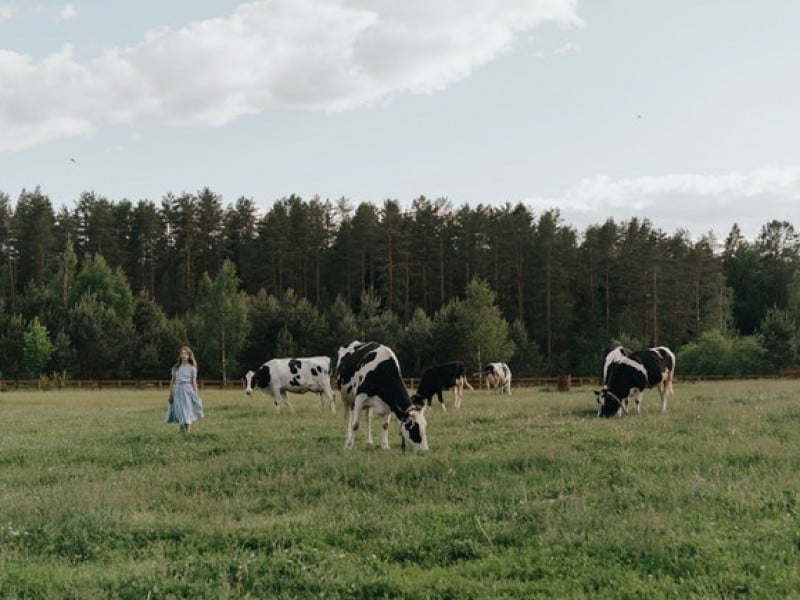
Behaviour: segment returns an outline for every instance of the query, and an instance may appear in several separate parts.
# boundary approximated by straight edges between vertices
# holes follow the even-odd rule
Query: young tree
[[[49,366],[49,371],[64,379],[73,377],[79,369],[76,352],[69,335],[65,329],[59,329],[55,335],[53,341],[53,351],[51,355]]]
[[[78,366],[78,375],[95,378],[128,377],[133,364],[131,350],[134,338],[134,330],[132,321],[134,301],[127,279],[119,267],[112,270],[101,255],[96,255],[84,265],[69,291],[68,307],[69,333],[77,352]]]
[[[328,310],[326,316],[328,334],[327,339],[331,341],[324,346],[324,353],[335,358],[339,347],[346,346],[355,340],[368,341],[362,338],[357,320],[350,306],[341,295],[338,295],[333,303]]]
[[[395,313],[390,309],[381,310],[380,300],[373,290],[361,293],[361,308],[357,316],[362,341],[372,340],[382,343],[394,349],[402,336],[402,327]]]
[[[466,288],[464,300],[453,300],[433,317],[433,334],[437,363],[452,360],[462,360],[467,364],[468,371],[481,370],[484,364],[491,362],[508,362],[514,354],[516,349],[509,333],[509,325],[495,303],[495,295],[487,283],[475,277]]]
[[[47,329],[39,322],[38,317],[34,317],[32,321],[29,323],[23,336],[23,342],[21,362],[21,371],[24,376],[30,378],[37,378],[41,376],[55,348],[49,338]]]
[[[404,329],[402,337],[398,344],[398,355],[406,363],[402,373],[414,376],[420,376],[424,369],[436,362],[433,345],[433,323],[421,307],[417,307]]]
[[[773,308],[767,310],[759,326],[759,332],[762,344],[772,360],[772,366],[775,372],[796,363],[797,356],[796,337],[796,325],[786,310]]]
[[[130,318],[124,319],[113,307],[93,291],[87,291],[79,297],[70,310],[70,336],[75,345],[77,358],[77,373],[79,377],[100,379],[121,378],[129,377],[133,362],[131,352],[133,329]]]
[[[248,320],[246,295],[238,290],[239,283],[233,263],[226,259],[213,281],[206,272],[202,277],[198,290],[198,295],[192,316],[196,352],[208,375],[220,377],[227,382],[228,373],[240,371],[235,355],[243,343],[247,334]]]
[[[132,372],[133,377],[152,379],[165,377],[169,367],[175,360],[176,349],[181,346],[186,338],[185,331],[170,322],[161,308],[145,290],[141,290],[137,296],[134,307],[133,320],[135,335],[132,352],[134,357]]]

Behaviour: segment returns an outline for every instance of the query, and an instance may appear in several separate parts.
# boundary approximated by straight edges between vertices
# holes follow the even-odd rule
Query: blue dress
[[[178,423],[182,425],[190,424],[204,417],[202,401],[194,390],[193,383],[196,378],[196,367],[189,363],[182,363],[172,371],[172,402],[168,406],[165,418],[165,423]]]

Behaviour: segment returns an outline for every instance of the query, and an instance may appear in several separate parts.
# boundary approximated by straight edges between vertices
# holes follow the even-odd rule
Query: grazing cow
[[[454,398],[453,408],[460,409],[463,398],[463,390],[466,385],[470,390],[474,389],[467,380],[464,363],[460,361],[454,361],[433,366],[424,371],[421,377],[414,400],[417,404],[426,402],[431,407],[433,395],[437,396],[443,410],[447,410],[442,395],[443,390],[453,388]]]
[[[363,409],[370,408],[383,417],[381,445],[383,449],[389,449],[388,428],[393,413],[400,423],[401,442],[404,450],[406,443],[419,450],[428,450],[424,406],[417,406],[412,402],[402,378],[398,360],[391,348],[375,342],[362,343],[357,341],[339,349],[337,367],[337,384],[342,396],[347,426],[345,449],[353,449],[355,433],[358,429],[360,414]]]
[[[495,389],[500,393],[511,395],[511,372],[507,364],[503,362],[494,362],[487,365],[484,369],[484,375],[486,380],[487,390]]]
[[[258,389],[271,396],[275,404],[277,412],[280,412],[280,405],[283,404],[293,411],[287,392],[302,393],[309,391],[320,393],[321,409],[328,403],[331,408],[331,412],[335,413],[335,402],[330,380],[330,357],[324,356],[299,358],[275,358],[266,362],[255,371],[248,371],[244,377],[246,385],[245,391],[247,395],[251,395],[254,389]]]
[[[672,393],[672,380],[675,363],[674,355],[666,346],[633,352],[626,356],[620,356],[608,364],[607,375],[603,388],[596,392],[598,407],[598,416],[611,417],[627,413],[627,407],[631,395],[635,397],[637,413],[641,413],[641,400],[645,389],[656,386],[660,392],[662,412],[666,411],[667,395]]]

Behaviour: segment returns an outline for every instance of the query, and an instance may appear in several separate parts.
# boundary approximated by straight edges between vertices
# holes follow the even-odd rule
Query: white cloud
[[[67,21],[75,18],[78,16],[78,12],[74,5],[70,3],[64,5],[59,12],[59,20]]]
[[[791,222],[797,215],[797,205],[800,200],[800,165],[783,167],[765,167],[742,173],[736,172],[718,175],[674,174],[615,180],[607,176],[600,176],[584,179],[558,196],[529,198],[525,201],[540,209],[559,208],[565,222],[581,230],[592,224],[601,224],[610,217],[618,222],[632,218],[648,218],[653,226],[667,232],[688,228],[688,223],[699,229],[689,232],[697,237],[712,230],[718,237],[727,235],[734,223],[738,223],[746,236],[753,239],[763,225],[774,219]]]
[[[0,49],[0,152],[16,150],[59,137],[89,134],[100,124],[222,124],[276,105],[328,111],[345,110],[380,102],[398,93],[432,93],[468,76],[473,70],[512,48],[519,38],[542,23],[555,23],[565,27],[581,25],[575,0],[407,0],[403,2],[378,2],[363,0],[263,0],[239,5],[230,16],[191,23],[179,29],[163,28],[147,32],[139,44],[126,48],[110,48],[86,63],[76,62],[68,46],[36,63],[21,53]],[[78,14],[68,3],[61,16]]]
[[[6,4],[0,4],[0,21],[13,19],[17,14],[17,10],[13,6]]]
[[[572,43],[567,43],[555,49],[553,52],[554,55],[559,55],[578,52],[580,51],[580,46]]]

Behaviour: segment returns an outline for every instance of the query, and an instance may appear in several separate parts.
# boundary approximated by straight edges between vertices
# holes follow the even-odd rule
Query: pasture
[[[612,420],[596,419],[592,390],[514,389],[512,397],[466,391],[462,410],[443,413],[437,404],[427,410],[430,453],[402,452],[396,421],[392,422],[389,452],[364,446],[364,420],[353,451],[343,451],[345,428],[337,393],[337,415],[320,410],[317,395],[292,396],[296,412],[277,415],[264,394],[247,397],[240,391],[203,391],[207,418],[187,437],[163,422],[166,391],[25,391],[0,393],[0,597],[7,598],[549,598],[669,598],[796,597],[800,586],[800,381],[678,382],[666,414],[658,412],[657,392],[646,391],[642,413]]]

